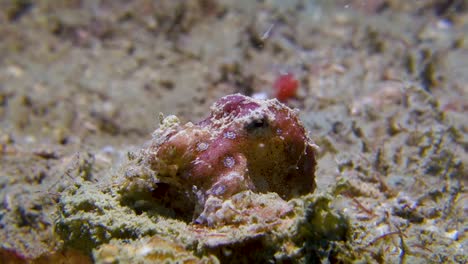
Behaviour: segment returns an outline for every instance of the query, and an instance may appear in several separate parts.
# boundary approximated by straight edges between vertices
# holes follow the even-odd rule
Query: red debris
[[[287,73],[285,74],[281,74],[275,81],[273,86],[275,90],[275,97],[279,100],[284,102],[290,98],[295,96],[299,85],[298,81],[292,73]]]

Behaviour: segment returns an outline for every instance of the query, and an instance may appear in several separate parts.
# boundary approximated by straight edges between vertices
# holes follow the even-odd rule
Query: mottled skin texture
[[[261,193],[275,192],[285,199],[312,192],[315,188],[314,172],[316,163],[314,155],[314,148],[295,112],[276,100],[256,100],[237,93],[220,98],[212,107],[211,116],[195,125],[190,123],[182,126],[177,124],[156,133],[155,138],[160,137],[150,148],[148,160],[152,169],[156,171],[162,182],[173,188],[177,188],[179,195],[186,195],[185,199],[195,199],[194,203],[201,211],[208,197],[212,196],[225,199],[246,189]],[[159,192],[166,192],[166,188],[161,188]],[[161,197],[156,187],[156,196]]]

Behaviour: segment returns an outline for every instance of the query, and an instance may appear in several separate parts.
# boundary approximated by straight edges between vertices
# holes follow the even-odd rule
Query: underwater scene
[[[468,263],[468,130],[468,0],[66,0],[60,1],[0,0],[0,263],[186,263]]]

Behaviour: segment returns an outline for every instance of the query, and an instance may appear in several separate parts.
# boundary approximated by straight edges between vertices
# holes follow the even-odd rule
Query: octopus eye
[[[245,125],[244,128],[249,132],[253,132],[263,128],[267,128],[269,126],[268,121],[265,117],[261,119],[255,119]]]

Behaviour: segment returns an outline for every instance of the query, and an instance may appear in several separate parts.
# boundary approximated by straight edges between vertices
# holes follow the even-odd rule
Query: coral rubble
[[[165,240],[157,236],[154,236],[150,238],[145,238],[131,243],[127,243],[116,240],[108,244],[104,245],[95,251],[96,263],[100,263],[104,264],[111,263],[172,263],[195,264],[215,264],[220,262],[215,257],[211,255],[207,257],[199,258],[194,255],[189,251],[185,250],[183,246],[179,244]]]

